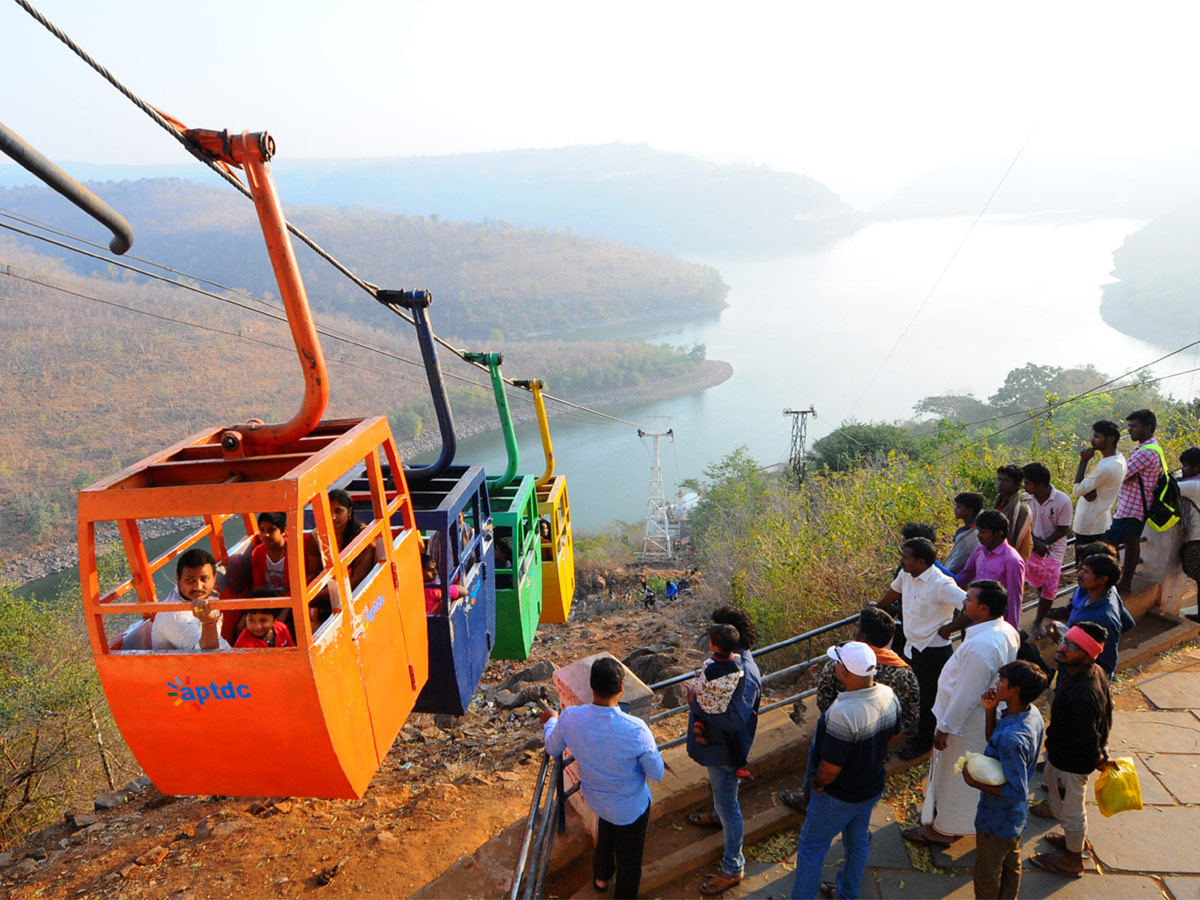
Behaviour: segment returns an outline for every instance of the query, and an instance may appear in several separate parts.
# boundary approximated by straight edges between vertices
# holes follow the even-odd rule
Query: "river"
[[[1164,349],[1113,331],[1099,317],[1100,286],[1111,280],[1112,253],[1139,221],[1001,217],[983,218],[932,292],[971,224],[967,217],[876,223],[824,250],[782,257],[697,259],[718,268],[730,288],[728,308],[717,314],[582,332],[580,338],[621,338],[686,345],[706,343],[709,357],[731,362],[735,373],[729,381],[702,392],[608,412],[656,431],[674,430],[674,439],[662,441],[661,454],[667,498],[679,483],[743,444],[763,465],[787,460],[791,423],[781,410],[814,406],[819,417],[809,425],[809,444],[851,417],[861,421],[904,419],[923,396],[952,392],[987,397],[999,387],[1008,371],[1029,362],[1067,366],[1090,363],[1115,375],[1160,356]],[[633,428],[556,418],[551,425],[559,471],[567,474],[574,523],[583,530],[596,530],[614,519],[633,521],[645,516],[650,472],[649,450]],[[489,470],[504,467],[504,448],[496,432],[461,441],[459,460],[482,461]],[[523,471],[541,472],[541,455],[535,426],[518,428]],[[1198,365],[1190,350],[1155,369],[1162,376]],[[1164,384],[1178,396],[1191,390],[1193,375]]]

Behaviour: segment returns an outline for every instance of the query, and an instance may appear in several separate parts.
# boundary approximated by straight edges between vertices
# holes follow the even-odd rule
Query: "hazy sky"
[[[626,141],[725,159],[745,159],[815,176],[849,198],[956,159],[990,156],[1008,159],[1033,131],[1028,153],[1147,152],[1200,147],[1194,17],[1185,3],[1039,3],[665,2],[413,2],[409,0],[209,0],[38,0],[39,8],[142,96],[193,127],[270,129],[284,158],[414,155]],[[187,159],[181,150],[11,0],[0,0],[1,120],[57,161],[169,163]]]

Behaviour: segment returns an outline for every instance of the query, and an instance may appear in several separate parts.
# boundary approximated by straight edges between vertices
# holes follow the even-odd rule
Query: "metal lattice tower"
[[[793,417],[792,427],[791,445],[789,457],[789,467],[795,478],[797,486],[803,484],[806,474],[805,454],[807,434],[807,416],[817,417],[814,407],[810,405],[809,409],[803,410],[784,409],[783,415]]]
[[[660,452],[660,440],[664,437],[673,437],[673,428],[663,432],[649,432],[638,429],[639,438],[652,438],[653,442],[650,483],[642,555],[642,559],[670,559],[673,555],[670,526],[663,482]]]

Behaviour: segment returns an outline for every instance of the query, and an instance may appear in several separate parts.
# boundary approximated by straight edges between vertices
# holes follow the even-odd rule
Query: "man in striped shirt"
[[[1155,413],[1147,408],[1132,411],[1126,418],[1130,439],[1138,445],[1127,459],[1125,478],[1119,490],[1113,521],[1103,540],[1125,549],[1121,579],[1117,586],[1117,591],[1123,598],[1131,593],[1133,577],[1140,559],[1140,542],[1146,518],[1158,480],[1163,472],[1161,449],[1155,437],[1157,422]]]
[[[871,813],[883,790],[888,743],[901,733],[901,707],[892,689],[873,681],[878,662],[872,648],[863,642],[850,642],[829,648],[827,655],[836,662],[837,676],[846,688],[818,720],[816,745],[819,761],[813,780],[813,794],[798,844],[796,877],[790,897],[811,900],[820,894],[825,897],[857,898],[867,859]],[[845,861],[834,882],[820,882],[824,859],[834,838],[840,831],[846,850]]]

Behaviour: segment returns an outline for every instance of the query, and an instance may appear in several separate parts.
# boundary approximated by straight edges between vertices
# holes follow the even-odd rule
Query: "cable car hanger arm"
[[[110,251],[120,256],[129,250],[133,242],[133,231],[127,220],[91,191],[0,122],[0,150],[110,230],[113,236],[109,244]]]
[[[222,447],[229,456],[270,454],[309,434],[321,420],[328,402],[329,388],[325,361],[291,243],[281,205],[273,184],[267,163],[275,151],[274,141],[267,132],[232,134],[228,131],[190,129],[183,133],[201,152],[215,161],[243,169],[252,195],[304,376],[305,392],[300,410],[287,423],[269,424],[253,421],[232,427],[221,436]]]

